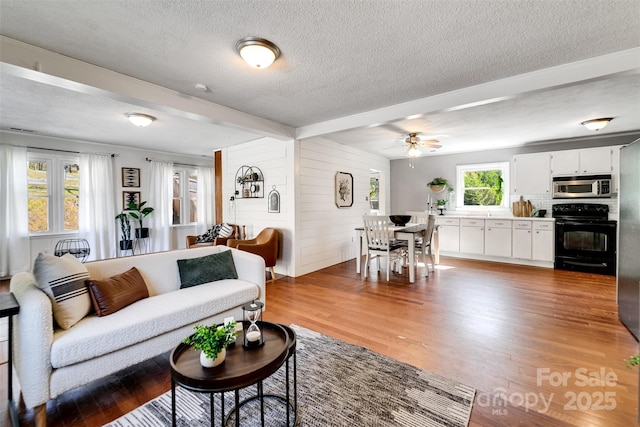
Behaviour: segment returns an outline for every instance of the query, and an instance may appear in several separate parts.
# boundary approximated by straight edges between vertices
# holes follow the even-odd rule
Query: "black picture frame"
[[[279,213],[280,211],[280,195],[278,191],[274,187],[270,193],[268,195],[268,212],[271,213]]]
[[[353,174],[346,172],[342,172],[338,171],[335,176],[335,203],[338,208],[347,208],[353,206]]]
[[[121,167],[122,179],[122,187],[135,187],[140,188],[140,170],[141,169],[137,168]]]
[[[122,210],[129,210],[128,206],[129,206],[130,203],[135,203],[137,207],[141,201],[141,192],[137,191],[123,191],[122,204],[123,207]]]

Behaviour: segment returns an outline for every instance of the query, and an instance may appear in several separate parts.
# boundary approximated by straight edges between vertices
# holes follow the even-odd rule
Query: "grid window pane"
[[[64,230],[69,231],[78,230],[79,182],[79,164],[64,164]]]
[[[48,198],[28,198],[28,208],[29,230],[31,232],[46,232],[49,230],[48,217]]]
[[[188,190],[189,202],[189,222],[193,223],[197,222],[197,175],[192,173],[193,174],[189,174],[189,186]]]
[[[173,213],[173,220],[172,224],[175,225],[181,224],[181,201],[178,197],[178,199],[173,199],[172,211]]]
[[[181,179],[180,175],[182,175],[178,172],[174,172],[173,177],[173,197],[178,199],[181,195],[180,183]]]
[[[28,161],[28,200],[29,222],[29,232],[44,232],[49,231],[49,185],[48,162],[44,161]]]

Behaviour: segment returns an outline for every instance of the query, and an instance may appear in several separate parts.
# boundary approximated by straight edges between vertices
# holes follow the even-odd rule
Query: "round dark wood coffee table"
[[[238,332],[235,346],[228,348],[225,360],[220,366],[212,368],[205,368],[200,365],[199,357],[200,351],[194,351],[191,345],[181,343],[172,352],[170,358],[172,390],[172,426],[176,425],[176,409],[175,388],[177,384],[189,390],[197,392],[210,393],[211,413],[211,423],[213,427],[215,418],[214,407],[214,393],[221,393],[221,415],[222,425],[226,424],[224,405],[224,392],[234,391],[235,403],[235,425],[239,426],[240,416],[239,412],[242,405],[239,399],[239,389],[258,383],[258,397],[261,401],[261,410],[262,424],[264,425],[264,395],[262,391],[262,381],[277,371],[289,357],[291,348],[295,352],[295,345],[290,342],[291,331],[281,325],[268,322],[258,322],[259,327],[263,330],[264,344],[256,349],[246,349],[242,347],[243,331]],[[290,403],[286,402],[288,415]],[[287,396],[289,386],[287,376]]]

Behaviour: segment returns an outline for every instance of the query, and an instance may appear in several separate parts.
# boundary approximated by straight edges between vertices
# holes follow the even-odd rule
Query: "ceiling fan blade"
[[[438,149],[442,147],[441,145],[437,144],[423,144],[424,147],[426,147],[434,149]]]
[[[396,133],[399,134],[406,134],[409,132],[407,132],[403,129],[397,126],[392,123],[386,123],[379,126],[381,127]]]

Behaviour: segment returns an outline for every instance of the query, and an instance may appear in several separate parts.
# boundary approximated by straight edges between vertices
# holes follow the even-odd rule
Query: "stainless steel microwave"
[[[583,175],[585,176],[561,177],[553,177],[553,198],[611,198],[612,180],[611,175]]]

